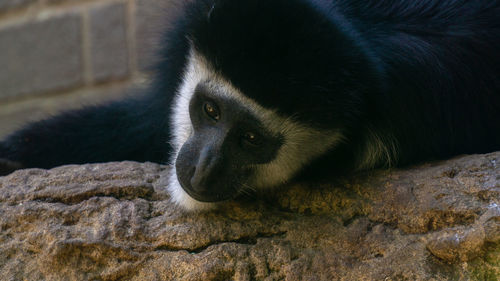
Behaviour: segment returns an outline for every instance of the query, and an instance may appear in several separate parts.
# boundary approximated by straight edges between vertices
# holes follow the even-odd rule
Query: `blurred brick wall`
[[[35,120],[86,104],[93,104],[119,98],[131,88],[146,81],[148,76],[148,67],[154,59],[154,55],[161,28],[165,26],[170,13],[175,11],[172,7],[172,0],[0,0],[0,138],[20,127],[27,122]]]

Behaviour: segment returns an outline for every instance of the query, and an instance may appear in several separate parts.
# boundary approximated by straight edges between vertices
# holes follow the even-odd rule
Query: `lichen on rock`
[[[257,195],[251,199],[228,202],[215,211],[199,213],[186,213],[171,203],[165,187],[170,167],[155,164],[127,162],[65,166],[49,170],[34,169],[17,171],[0,179],[0,275],[3,280],[498,280],[500,273],[500,152],[483,155],[464,156],[445,161],[398,170],[374,171],[339,180],[332,184],[295,184],[278,192]]]

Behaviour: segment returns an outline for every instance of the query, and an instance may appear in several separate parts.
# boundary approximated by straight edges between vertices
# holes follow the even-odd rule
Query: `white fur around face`
[[[307,127],[289,118],[284,117],[269,109],[264,108],[254,101],[244,95],[219,73],[215,72],[203,56],[192,50],[189,55],[188,62],[182,83],[173,104],[172,128],[174,133],[173,140],[173,156],[170,163],[175,164],[179,152],[183,145],[189,138],[193,131],[189,114],[189,104],[197,85],[201,82],[207,83],[211,93],[225,99],[233,100],[245,107],[273,134],[283,136],[284,143],[278,152],[274,160],[269,163],[260,165],[254,165],[255,175],[254,179],[247,184],[254,188],[266,188],[285,183],[302,168],[315,158],[324,153],[337,143],[342,140],[342,133],[334,131],[323,131]],[[209,209],[217,204],[201,202],[194,199],[185,192],[178,181],[175,168],[169,180],[169,189],[172,200],[181,206],[189,210]]]
[[[390,167],[397,162],[398,158],[398,144],[395,138],[389,133],[381,133],[376,130],[367,129],[366,134],[366,141],[363,152],[358,160],[357,170],[371,169],[378,166],[386,167]]]

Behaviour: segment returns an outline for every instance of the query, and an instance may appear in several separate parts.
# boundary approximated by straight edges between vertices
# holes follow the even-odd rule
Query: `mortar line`
[[[94,5],[100,5],[110,3],[123,2],[128,0],[90,0],[74,2],[65,2],[53,4],[48,3],[47,0],[40,0],[22,7],[16,8],[11,11],[0,13],[0,28],[11,25],[19,24],[35,20],[42,15],[60,14],[69,11],[77,11],[86,7]]]
[[[19,96],[9,97],[0,99],[0,107],[6,105],[26,102],[30,100],[41,99],[56,98],[61,96],[72,95],[75,93],[85,91],[95,91],[114,88],[115,87],[120,87],[128,85],[132,86],[137,82],[126,77],[119,80],[107,81],[107,82],[90,85],[81,85],[64,89],[58,89],[45,92]]]

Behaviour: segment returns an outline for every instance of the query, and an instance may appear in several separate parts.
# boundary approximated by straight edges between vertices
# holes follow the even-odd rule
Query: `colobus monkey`
[[[188,209],[201,209],[232,198],[247,190],[274,187],[298,178],[318,177],[326,171],[338,173],[412,163],[467,153],[482,153],[500,150],[500,0],[486,0],[193,0],[185,4],[180,15],[165,33],[154,82],[142,97],[74,111],[31,124],[7,137],[0,145],[0,155],[4,168],[37,167],[48,168],[68,163],[82,163],[125,160],[169,162],[174,168],[168,188],[174,201]]]

